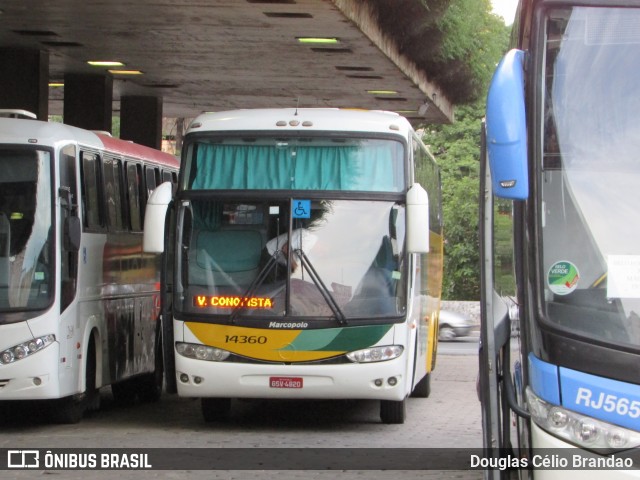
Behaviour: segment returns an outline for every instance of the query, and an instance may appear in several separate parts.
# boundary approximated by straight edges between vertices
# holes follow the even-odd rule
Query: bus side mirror
[[[486,116],[486,145],[492,179],[493,193],[498,197],[524,201],[528,196],[527,139],[525,104],[524,63],[525,51],[514,49],[506,54],[494,72],[487,97]]]
[[[425,189],[419,183],[415,183],[408,189],[406,200],[406,217],[407,233],[406,244],[408,253],[427,253],[429,250],[429,210],[428,195]]]
[[[160,253],[164,252],[164,240],[166,211],[172,198],[172,189],[173,187],[171,182],[164,182],[155,189],[151,194],[148,199],[145,211],[143,242],[143,251],[147,253]]]
[[[69,252],[78,252],[80,248],[81,238],[81,220],[76,216],[67,216],[64,221],[63,242],[64,249]]]

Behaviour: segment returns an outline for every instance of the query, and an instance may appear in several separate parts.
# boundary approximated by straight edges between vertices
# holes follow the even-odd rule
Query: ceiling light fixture
[[[335,37],[296,37],[298,42],[304,44],[313,44],[317,45],[320,44],[325,45],[332,44],[336,44],[341,43],[339,39]]]
[[[368,95],[369,94],[376,95],[397,95],[399,91],[391,90],[367,90]]]
[[[125,70],[113,69],[109,69],[108,72],[114,75],[142,75],[143,73],[142,71],[138,70]]]
[[[103,67],[121,67],[125,65],[124,63],[117,61],[103,61],[96,60],[92,61],[87,61],[88,64],[92,66]]]

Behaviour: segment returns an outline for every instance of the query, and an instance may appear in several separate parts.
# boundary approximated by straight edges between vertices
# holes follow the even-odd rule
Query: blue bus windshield
[[[637,240],[640,235],[637,206],[640,202],[640,163],[637,158],[640,147],[640,84],[636,80],[640,65],[640,10],[617,8],[576,8],[551,9],[546,22],[545,80],[543,149],[539,198],[540,202],[543,259],[542,276],[547,319],[582,336],[592,337],[616,345],[640,346],[640,245]]]

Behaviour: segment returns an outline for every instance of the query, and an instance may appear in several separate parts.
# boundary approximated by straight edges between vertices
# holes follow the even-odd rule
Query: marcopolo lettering
[[[309,327],[307,322],[279,322],[271,321],[268,326],[269,328],[278,329],[300,329]]]

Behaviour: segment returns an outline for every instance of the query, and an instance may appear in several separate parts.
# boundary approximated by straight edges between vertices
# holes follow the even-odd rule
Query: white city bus
[[[381,399],[380,416],[384,423],[404,423],[407,395],[428,397],[437,344],[437,328],[442,278],[442,225],[439,169],[407,120],[395,113],[330,109],[264,109],[203,114],[193,121],[185,137],[179,188],[172,204],[170,186],[161,186],[150,198],[145,225],[145,250],[157,252],[167,247],[163,298],[164,318],[174,320],[163,325],[165,356],[175,359],[174,372],[167,371],[167,388],[184,397],[200,397],[206,421],[221,419],[229,412],[232,398]],[[165,242],[163,236],[167,205],[171,211]]]
[[[61,124],[5,117],[0,122],[0,400],[48,400],[53,418],[61,422],[78,422],[87,408],[99,408],[99,387],[111,384],[116,400],[129,400],[136,395],[143,399],[158,399],[161,389],[162,376],[159,326],[159,257],[142,252],[143,215],[148,193],[163,181],[176,182],[179,163],[173,156],[139,145]]]

